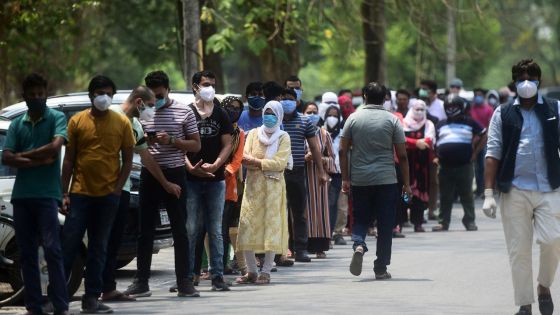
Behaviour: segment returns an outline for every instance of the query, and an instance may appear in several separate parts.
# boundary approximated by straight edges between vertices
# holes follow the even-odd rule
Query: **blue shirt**
[[[262,115],[254,116],[250,116],[248,110],[242,112],[237,123],[240,128],[244,130],[245,134],[248,134],[250,130],[254,129],[263,125],[263,120]]]
[[[305,167],[305,143],[306,139],[316,136],[317,129],[308,119],[300,113],[296,111],[291,119],[283,122],[282,129],[288,133],[290,137],[291,143],[291,148],[293,160],[293,168],[301,167]]]
[[[27,113],[17,118],[11,123],[7,133],[4,150],[10,151],[14,153],[19,153],[26,152],[41,147],[50,143],[56,137],[61,137],[67,140],[67,122],[64,114],[56,110],[47,108],[41,118],[37,122],[32,122]],[[47,165],[43,165],[29,168],[22,168],[18,169],[12,193],[12,200],[32,198],[52,198],[60,201],[62,197],[62,192],[60,175],[61,171],[60,164],[60,153],[55,162]]]
[[[516,154],[514,176],[512,185],[518,189],[531,191],[548,192],[552,191],[547,178],[547,167],[544,144],[542,126],[533,108],[530,110],[521,109],[521,113],[523,118],[523,123],[518,148]],[[502,130],[501,107],[497,107],[491,119],[489,130],[486,157],[491,157],[500,160],[502,156]],[[538,95],[537,106],[545,106],[541,95]],[[512,105],[519,106],[519,99],[516,99]]]

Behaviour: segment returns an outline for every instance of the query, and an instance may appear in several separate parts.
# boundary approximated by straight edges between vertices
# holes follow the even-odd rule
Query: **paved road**
[[[373,270],[374,249],[366,254],[364,261],[364,271],[360,277],[353,277],[348,270],[351,254],[351,246],[337,246],[328,253],[328,258],[281,269],[272,275],[272,284],[267,286],[234,286],[231,292],[212,292],[208,281],[200,283],[201,298],[179,298],[166,291],[173,281],[173,255],[171,250],[166,250],[153,257],[154,270],[151,285],[154,296],[133,303],[112,304],[117,314],[255,314],[259,312],[265,314],[353,314],[515,314],[508,261],[500,220],[487,219],[480,211],[481,203],[477,200],[477,209],[479,232],[465,232],[460,221],[462,213],[460,206],[456,204],[450,231],[443,233],[415,233],[405,229],[406,239],[394,239],[392,264],[389,269],[393,276],[391,281],[375,281]],[[134,273],[135,261],[119,272],[119,289],[125,289]],[[560,281],[556,281],[552,289],[555,302],[560,305]],[[0,314],[17,314],[22,312],[23,308],[0,309]],[[71,310],[78,314],[80,305],[77,301],[71,303]],[[369,239],[370,248],[374,248],[374,239]],[[539,252],[534,251],[535,262]],[[426,227],[430,227],[436,223],[431,222]],[[538,307],[534,305],[534,309],[538,314]]]

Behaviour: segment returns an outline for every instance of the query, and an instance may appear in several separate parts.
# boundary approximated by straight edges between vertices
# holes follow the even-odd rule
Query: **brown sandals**
[[[260,273],[260,274],[257,279],[255,283],[258,285],[261,285],[270,284],[270,274],[266,273]]]
[[[235,282],[238,284],[255,284],[257,281],[259,277],[256,273],[253,273],[249,272],[244,275],[240,277],[236,278]]]

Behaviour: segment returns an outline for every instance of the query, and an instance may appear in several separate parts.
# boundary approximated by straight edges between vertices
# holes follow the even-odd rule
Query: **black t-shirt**
[[[196,153],[187,153],[187,156],[190,162],[193,166],[202,159],[204,163],[214,163],[218,157],[222,149],[222,143],[221,136],[225,134],[233,134],[233,126],[226,111],[222,107],[214,105],[213,113],[208,117],[203,120],[193,104],[189,104],[194,113],[197,119],[197,124],[201,141],[201,150]],[[221,167],[216,170],[214,178],[201,178],[188,173],[186,177],[190,180],[203,181],[220,181],[225,179],[225,162]]]
[[[451,120],[444,120],[439,122],[436,128],[437,138],[437,154],[442,165],[455,166],[461,166],[470,163],[470,159],[473,152],[472,142],[473,136],[480,136],[484,134],[486,130],[469,117],[464,116],[459,118]]]

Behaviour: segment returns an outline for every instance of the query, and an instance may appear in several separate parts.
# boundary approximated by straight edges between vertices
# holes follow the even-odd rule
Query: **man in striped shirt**
[[[169,98],[169,78],[163,71],[155,71],[148,74],[145,79],[145,83],[154,93],[156,97],[155,110],[153,117],[141,121],[148,138],[149,151],[161,168],[167,180],[180,186],[182,193],[179,199],[165,190],[154,176],[143,166],[141,172],[139,193],[140,201],[140,216],[137,262],[137,273],[134,281],[124,293],[133,297],[143,297],[151,295],[148,283],[150,272],[155,226],[154,216],[159,212],[159,204],[164,203],[170,220],[174,243],[175,267],[178,289],[178,296],[199,296],[187,271],[189,261],[188,252],[188,243],[186,227],[186,175],[185,156],[187,152],[199,152],[201,145],[195,116],[191,109],[187,106]]]

